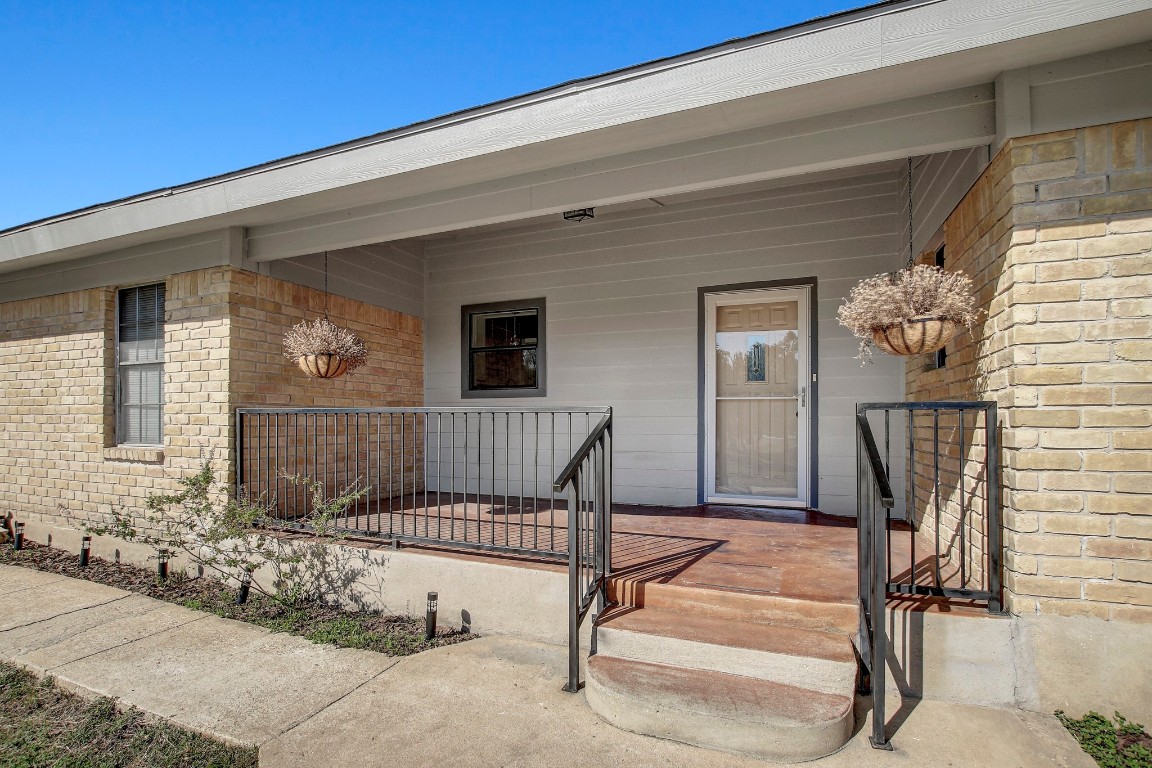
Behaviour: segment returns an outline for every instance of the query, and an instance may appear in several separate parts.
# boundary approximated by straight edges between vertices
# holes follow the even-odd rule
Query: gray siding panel
[[[818,285],[820,479],[821,509],[851,515],[855,507],[853,447],[849,427],[858,399],[901,399],[903,391],[903,361],[882,356],[865,369],[854,358],[857,343],[834,319],[837,306],[859,278],[899,267],[901,245],[900,174],[890,166],[857,176],[629,211],[576,224],[559,221],[499,231],[486,231],[426,242],[426,402],[430,405],[460,404],[459,310],[463,304],[546,295],[548,302],[548,398],[498,401],[502,405],[612,405],[616,416],[616,499],[623,503],[691,505],[697,500],[698,288],[703,286],[817,277]]]
[[[60,263],[54,263],[0,274],[0,302],[11,301],[112,285],[128,285],[163,279],[172,274],[233,263],[238,259],[240,240],[236,231],[218,230],[197,235],[156,242]]]
[[[917,254],[938,244],[936,237],[945,221],[988,164],[988,148],[981,146],[915,158],[913,164],[913,248]],[[907,167],[901,170],[899,202],[903,215],[902,249],[904,260],[908,256],[907,233]]]
[[[419,317],[424,315],[424,264],[418,240],[401,244],[388,243],[334,250],[329,253],[328,286],[332,293]],[[275,278],[319,289],[324,287],[324,254],[311,254],[294,258],[269,262],[261,269]]]
[[[1152,41],[1137,45],[1029,68],[1031,129],[1034,134],[1152,116]]]

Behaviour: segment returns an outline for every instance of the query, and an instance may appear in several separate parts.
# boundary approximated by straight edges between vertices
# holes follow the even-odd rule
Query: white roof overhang
[[[987,142],[992,135],[989,83],[1002,71],[1152,40],[1152,0],[900,0],[593,78],[248,169],[27,224],[0,233],[0,272],[71,259],[154,241],[231,227],[247,228],[250,256],[260,260],[521,218],[552,211],[823,169]],[[694,156],[701,167],[736,146],[761,146],[790,132],[826,135],[836,121],[814,122],[819,115],[850,115],[861,124],[880,123],[894,101],[903,119],[937,109],[918,99],[959,109],[979,103],[951,134],[945,123],[894,136],[857,149],[839,140],[807,141],[805,158],[745,172],[720,170],[711,176],[676,158]],[[796,146],[778,145],[779,153],[796,157]],[[746,165],[746,158],[731,156],[729,165]],[[633,171],[643,165],[644,180]]]

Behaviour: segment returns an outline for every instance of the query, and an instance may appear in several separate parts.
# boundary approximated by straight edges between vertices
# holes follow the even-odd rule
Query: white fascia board
[[[765,36],[580,83],[391,134],[217,179],[44,222],[0,236],[0,265],[19,260],[25,265],[58,255],[67,259],[99,250],[99,243],[151,231],[165,237],[199,228],[252,224],[262,207],[309,196],[321,207],[325,192],[574,135],[858,75],[880,69],[1040,35],[1152,9],[1152,0],[940,0],[923,4],[882,6],[862,18],[787,31],[784,37]],[[247,211],[257,214],[252,222],[243,219]]]
[[[684,143],[659,147],[404,198],[247,228],[247,254],[254,262],[278,259],[335,248],[402,239],[556,213],[572,207],[596,207],[851,166],[903,157],[910,147],[918,155],[989,143],[995,130],[992,86],[976,86],[739,132],[720,134]]]

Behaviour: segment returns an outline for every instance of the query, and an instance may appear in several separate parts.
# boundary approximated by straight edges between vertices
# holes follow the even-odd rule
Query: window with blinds
[[[544,364],[545,298],[531,300],[470,305],[462,308],[463,331],[462,350],[462,396],[466,398],[502,396],[541,396],[545,395]]]
[[[117,403],[117,442],[121,444],[162,445],[165,285],[158,284],[120,290],[118,298]]]

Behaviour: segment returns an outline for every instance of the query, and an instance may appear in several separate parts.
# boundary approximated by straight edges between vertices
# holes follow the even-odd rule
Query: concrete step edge
[[[704,686],[735,689],[733,698],[709,692],[703,699],[686,694],[682,701],[668,691],[667,679],[646,691],[642,683],[632,687],[620,682],[620,670],[657,674],[674,668],[664,665],[597,657],[590,660],[585,693],[589,706],[608,723],[625,730],[717,750],[740,753],[785,763],[816,759],[838,751],[852,736],[854,719],[852,689],[839,696],[797,689],[787,685],[707,671],[677,669],[688,689],[697,681]],[[764,699],[765,712],[752,711],[747,700],[731,706],[742,689]],[[788,708],[788,702],[813,703],[820,716],[806,719],[801,716],[806,707]]]
[[[770,681],[803,689],[838,695],[853,689],[857,673],[857,662],[848,638],[843,639],[850,658],[838,661],[808,656],[706,643],[689,639],[601,627],[597,631],[597,655],[727,674],[749,678]]]

